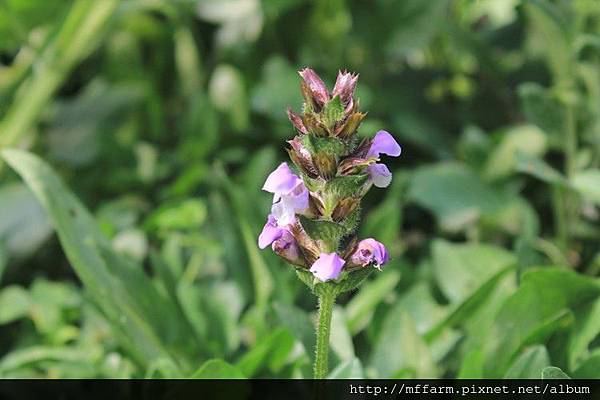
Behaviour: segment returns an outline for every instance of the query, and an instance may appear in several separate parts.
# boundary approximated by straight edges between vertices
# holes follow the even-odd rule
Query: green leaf
[[[212,359],[205,362],[189,379],[245,379],[245,376],[239,368],[220,359]]]
[[[574,370],[580,359],[587,355],[589,344],[597,337],[600,332],[600,298],[583,305],[575,311],[576,320],[570,335],[568,343],[568,364],[571,371]]]
[[[370,364],[377,372],[377,377],[388,378],[398,377],[409,378],[434,378],[438,376],[438,371],[427,346],[423,341],[418,332],[413,319],[403,304],[397,303],[386,315],[370,359]]]
[[[585,199],[598,205],[600,205],[600,169],[587,169],[589,170],[582,171],[573,176],[570,182],[571,186],[581,194]]]
[[[278,328],[269,335],[259,340],[249,351],[244,354],[236,364],[246,377],[252,378],[266,368],[270,369],[274,372],[278,372],[289,360],[293,350],[296,340],[292,334],[285,328]]]
[[[30,190],[23,183],[10,183],[0,187],[0,239],[4,244],[5,250],[13,256],[22,257],[27,255],[34,251],[47,240],[53,230],[44,211]]]
[[[486,360],[486,375],[492,377],[503,376],[514,357],[523,346],[536,343],[544,343],[553,332],[559,329],[563,329],[573,323],[573,313],[569,310],[574,310],[594,300],[600,296],[600,286],[597,280],[577,274],[570,270],[553,268],[528,269],[522,276],[521,285],[515,293],[507,299],[498,313],[491,331],[486,334],[491,340],[487,341]]]
[[[329,375],[328,374],[328,379],[364,379],[365,377],[362,365],[358,358],[353,358],[344,362],[343,362],[333,369]]]
[[[589,357],[582,361],[580,365],[573,372],[573,377],[579,379],[600,379],[600,349],[597,348]]]
[[[166,328],[168,324],[156,320],[157,312],[164,310],[168,303],[156,293],[155,289],[141,270],[131,267],[128,261],[120,258],[110,250],[110,245],[100,232],[91,215],[69,191],[48,165],[32,154],[18,150],[5,150],[0,153],[7,163],[19,173],[36,196],[53,222],[64,250],[78,276],[113,327],[118,332],[117,336],[130,351],[135,358],[147,364],[157,359],[168,359],[172,358],[158,334],[159,326]],[[166,316],[173,315],[167,311]]]
[[[352,337],[347,327],[347,319],[343,308],[339,306],[335,306],[333,311],[331,325],[331,337],[335,339],[330,342],[331,349],[340,361],[347,361],[352,360],[355,356],[355,352],[354,345],[352,341]]]
[[[542,380],[543,379],[571,379],[568,375],[563,372],[560,368],[552,366],[547,366],[549,367],[544,368],[541,375]]]
[[[531,156],[539,156],[543,155],[546,149],[546,136],[540,129],[535,126],[529,125],[521,125],[509,129],[502,133],[502,140],[494,149],[490,155],[483,169],[483,175],[489,179],[496,179],[508,176],[516,169],[517,163],[517,152]]]
[[[527,121],[536,125],[549,136],[550,144],[555,147],[560,147],[564,141],[563,135],[566,117],[564,106],[550,90],[543,87],[536,83],[530,82],[522,83],[518,88],[518,94],[521,101],[522,108]]]
[[[547,183],[555,185],[565,185],[566,181],[563,175],[540,159],[532,156],[521,153],[517,153],[517,170],[535,177]]]
[[[399,269],[386,268],[381,274],[377,274],[376,278],[364,284],[361,289],[350,301],[346,306],[346,311],[348,328],[353,335],[355,335],[366,327],[369,323],[376,308],[383,300],[387,296],[391,294],[398,283],[401,275]]]
[[[26,290],[19,286],[12,285],[4,288],[0,291],[0,325],[12,322],[28,315],[31,302],[30,296]]]
[[[439,239],[434,241],[432,246],[433,266],[437,283],[449,300],[454,303],[464,301],[487,281],[502,270],[516,263],[515,256],[503,249],[491,245],[481,244],[454,244]]]
[[[461,229],[477,220],[483,214],[492,213],[502,208],[506,201],[506,196],[488,185],[473,171],[464,165],[456,162],[445,162],[437,164],[418,168],[413,175],[408,195],[414,201],[433,212],[444,229],[454,231]]]
[[[541,345],[537,345],[526,349],[522,352],[518,358],[516,358],[504,376],[504,379],[539,379],[544,368],[550,365],[550,359],[546,347]]]

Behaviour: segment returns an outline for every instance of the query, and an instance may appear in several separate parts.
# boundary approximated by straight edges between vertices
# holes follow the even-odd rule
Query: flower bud
[[[350,138],[356,132],[362,121],[366,117],[366,113],[354,112],[347,117],[342,123],[337,126],[335,130],[335,136],[344,139]]]
[[[336,82],[334,88],[332,92],[332,97],[339,95],[342,102],[345,106],[351,102],[353,98],[354,92],[358,78],[358,74],[353,74],[346,71],[339,71],[337,77]]]
[[[323,177],[326,181],[334,177],[336,173],[337,169],[337,161],[335,155],[331,154],[327,152],[319,152],[313,156],[313,162],[321,177]]]
[[[302,90],[306,101],[310,104],[316,105],[316,111],[320,110],[323,105],[330,99],[328,91],[325,85],[318,75],[310,68],[305,68],[299,72],[299,73],[303,80]]]
[[[336,222],[339,222],[343,220],[355,210],[358,206],[360,202],[360,198],[349,197],[344,199],[340,200],[332,212],[331,219]]]
[[[272,242],[272,247],[273,251],[279,256],[292,264],[299,266],[307,266],[301,254],[296,240],[292,234],[289,231],[285,230],[279,238]]]
[[[295,138],[287,142],[293,147],[287,150],[290,158],[294,163],[303,173],[312,178],[318,178],[318,172],[312,161],[312,157],[310,153],[304,146],[301,141]]]
[[[296,114],[290,109],[288,107],[287,112],[287,114],[289,119],[297,130],[299,132],[303,134],[307,134],[309,132],[308,131],[304,125],[300,116]]]

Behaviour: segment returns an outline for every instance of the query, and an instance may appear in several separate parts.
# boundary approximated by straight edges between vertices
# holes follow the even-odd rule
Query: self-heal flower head
[[[324,282],[330,280],[335,279],[339,276],[344,265],[345,261],[335,253],[321,253],[320,257],[314,262],[310,269],[314,276],[318,278],[319,280]]]
[[[292,172],[285,162],[268,176],[263,188],[263,190],[274,194],[272,210],[271,211],[279,226],[284,226],[293,222],[295,218],[295,214],[304,212],[308,208],[309,194],[302,180]]]
[[[372,238],[368,238],[359,242],[355,251],[350,257],[350,262],[352,265],[363,266],[373,265],[374,267],[379,269],[389,261],[389,255],[384,245]]]
[[[385,131],[379,131],[375,136],[367,153],[367,157],[379,158],[381,154],[397,157],[401,154],[401,148],[392,135]],[[387,187],[391,183],[392,175],[386,165],[379,163],[371,165],[367,169],[373,183],[376,187],[383,188]]]

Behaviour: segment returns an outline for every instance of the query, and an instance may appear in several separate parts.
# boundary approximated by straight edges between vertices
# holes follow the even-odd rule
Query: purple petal
[[[278,198],[278,195],[287,193],[294,189],[299,184],[300,178],[292,172],[288,165],[284,162],[268,176],[262,189],[268,192],[274,193]]]
[[[375,268],[381,269],[379,268],[389,261],[389,255],[384,245],[372,238],[368,238],[363,240],[359,243],[355,252],[351,256],[350,260],[352,264],[357,265],[365,266],[373,264]]]
[[[258,245],[261,250],[265,248],[276,240],[280,238],[286,230],[277,225],[274,215],[270,214],[264,227],[258,239]]]
[[[382,188],[388,187],[391,182],[392,178],[392,174],[389,170],[385,164],[375,163],[377,164],[370,165],[367,169],[373,184],[377,187]]]
[[[366,156],[379,158],[380,154],[385,154],[391,156],[398,157],[401,153],[401,148],[392,135],[387,132],[382,130],[383,131],[378,131],[373,140],[370,148]]]
[[[332,279],[336,279],[340,274],[341,270],[345,263],[345,261],[335,253],[321,253],[320,257],[314,262],[310,269],[310,273],[311,271],[315,277],[324,282]]]

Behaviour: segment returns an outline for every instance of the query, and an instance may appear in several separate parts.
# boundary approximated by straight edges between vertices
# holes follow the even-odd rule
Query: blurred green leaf
[[[245,377],[240,369],[220,359],[212,359],[205,362],[189,379],[244,379]]]
[[[0,324],[6,324],[27,316],[29,313],[31,301],[30,297],[26,290],[19,286],[15,285],[11,285],[3,288],[0,292]]]
[[[361,363],[359,359],[354,358],[340,364],[335,368],[331,372],[328,376],[328,379],[365,379],[363,368]]]
[[[503,375],[514,356],[524,345],[544,342],[555,330],[567,327],[573,323],[573,316],[569,309],[576,309],[600,296],[600,285],[597,280],[579,275],[566,269],[546,268],[544,269],[531,269],[524,273],[520,287],[503,305],[496,318],[492,330],[488,333],[489,337],[495,339],[488,342],[487,361],[486,366],[489,376]]]
[[[49,221],[44,211],[30,190],[24,185],[20,183],[12,183],[0,186],[0,239],[3,243],[8,255],[23,257],[33,252],[49,238],[52,229]]]
[[[348,328],[352,334],[356,334],[365,328],[369,323],[376,307],[382,302],[385,297],[390,295],[400,280],[400,272],[396,269],[386,268],[385,272],[376,275],[376,278],[362,285],[361,289],[350,301],[346,306],[346,312],[348,324]]]
[[[518,358],[517,357],[504,376],[504,379],[540,379],[542,375],[542,370],[543,370],[550,365],[550,359],[546,348],[541,345],[536,345],[524,350]]]
[[[437,367],[433,361],[429,349],[418,333],[413,319],[403,304],[397,303],[387,314],[371,355],[370,364],[377,372],[377,377],[394,378],[434,378],[438,376]]]
[[[433,212],[444,229],[453,230],[458,230],[475,221],[483,214],[495,212],[502,207],[506,199],[504,194],[486,184],[472,171],[462,164],[451,162],[447,162],[418,168],[414,173],[408,193],[409,198]]]
[[[571,378],[560,369],[560,368],[552,366],[547,366],[549,367],[544,368],[542,372],[542,379],[569,379]]]
[[[587,169],[589,170],[582,171],[576,174],[571,180],[571,185],[588,200],[600,206],[600,169]]]

